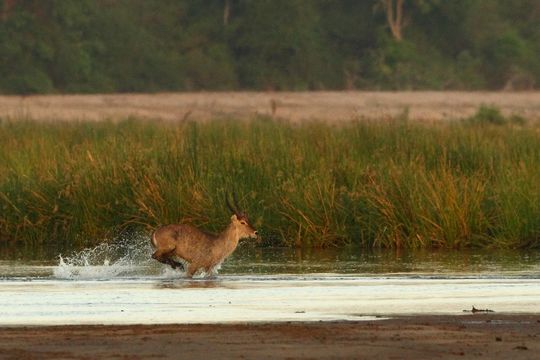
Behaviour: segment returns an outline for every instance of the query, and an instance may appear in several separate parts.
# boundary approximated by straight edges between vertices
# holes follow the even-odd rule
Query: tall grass
[[[266,243],[316,247],[352,244],[374,247],[436,247],[447,248],[486,247],[507,248],[540,246],[540,127],[467,122],[458,122],[427,125],[403,121],[358,122],[336,125],[320,122],[312,122],[299,125],[261,118],[249,121],[219,120],[201,123],[189,122],[178,123],[154,122],[130,119],[120,122],[81,122],[39,123],[27,121],[4,121],[0,123],[0,242],[21,242],[29,246],[54,242],[88,245],[118,232],[136,229],[150,229],[160,224],[189,221],[214,232],[227,224],[229,214],[224,205],[225,194],[234,191],[239,194],[240,202],[262,233]]]

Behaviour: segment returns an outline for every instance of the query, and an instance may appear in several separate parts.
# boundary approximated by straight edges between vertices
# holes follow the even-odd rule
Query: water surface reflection
[[[522,251],[492,251],[480,250],[440,251],[416,250],[372,250],[352,247],[342,248],[315,249],[254,247],[246,244],[238,247],[231,257],[224,262],[219,272],[219,277],[226,275],[247,275],[252,276],[290,274],[296,275],[307,274],[347,274],[362,275],[450,276],[454,275],[467,276],[525,276],[540,277],[540,250]],[[69,252],[60,252],[44,257],[46,251],[21,256],[20,252],[0,252],[0,278],[27,277],[70,279],[78,280],[93,279],[160,277],[166,279],[180,278],[181,274],[151,259],[152,248],[145,237],[138,237],[111,243],[103,243],[95,247]],[[191,285],[187,282],[177,286],[210,286],[211,282],[204,285],[195,282]],[[176,286],[173,282],[163,286]]]

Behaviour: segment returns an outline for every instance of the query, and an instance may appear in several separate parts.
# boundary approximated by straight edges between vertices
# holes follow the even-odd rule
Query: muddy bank
[[[361,322],[277,323],[255,324],[205,325],[146,325],[112,326],[0,327],[0,359],[59,359],[124,358],[136,359],[157,358],[255,358],[270,359],[293,358],[363,358],[396,359],[408,358],[421,359],[467,357],[494,359],[535,359],[540,350],[540,315],[520,315],[476,314],[459,316],[432,316],[400,317],[392,319]]]
[[[412,92],[377,92],[345,91],[343,92],[210,92],[188,93],[134,94],[0,96],[0,117],[18,118],[28,118],[40,120],[87,120],[120,119],[130,116],[168,120],[203,120],[215,118],[250,118],[256,115],[267,115],[296,121],[306,119],[321,119],[329,121],[369,118],[382,119],[398,115],[407,112],[410,119],[429,120],[437,120],[463,118],[471,115],[483,104],[499,107],[504,114],[517,114],[533,120],[540,119],[540,92],[438,92],[434,91]]]

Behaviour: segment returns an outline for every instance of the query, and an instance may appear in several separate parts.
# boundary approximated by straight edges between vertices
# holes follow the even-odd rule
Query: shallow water
[[[366,252],[358,249],[324,250],[273,249],[242,246],[223,264],[216,278],[183,279],[182,274],[150,259],[151,249],[146,239],[136,237],[60,256],[49,260],[0,260],[0,325],[91,324],[184,323],[206,323],[210,322],[356,320],[400,314],[462,314],[473,307],[502,312],[540,312],[540,252]]]

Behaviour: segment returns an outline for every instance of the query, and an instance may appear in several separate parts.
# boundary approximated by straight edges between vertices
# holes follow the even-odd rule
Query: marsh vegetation
[[[166,122],[131,119],[97,122],[36,122],[20,120],[1,121],[0,128],[0,238],[3,245],[23,244],[30,246],[53,244],[92,245],[122,233],[148,230],[162,224],[189,222],[211,231],[220,230],[231,217],[224,205],[225,194],[233,190],[239,194],[240,203],[250,214],[266,245],[323,247],[351,244],[369,247],[428,248],[501,248],[538,247],[540,242],[540,128],[537,124],[502,116],[493,121],[489,110],[483,109],[472,119],[428,124],[410,121],[405,116],[389,120],[352,122],[335,124],[316,121],[299,124],[265,118],[240,121],[233,119],[202,122]]]

